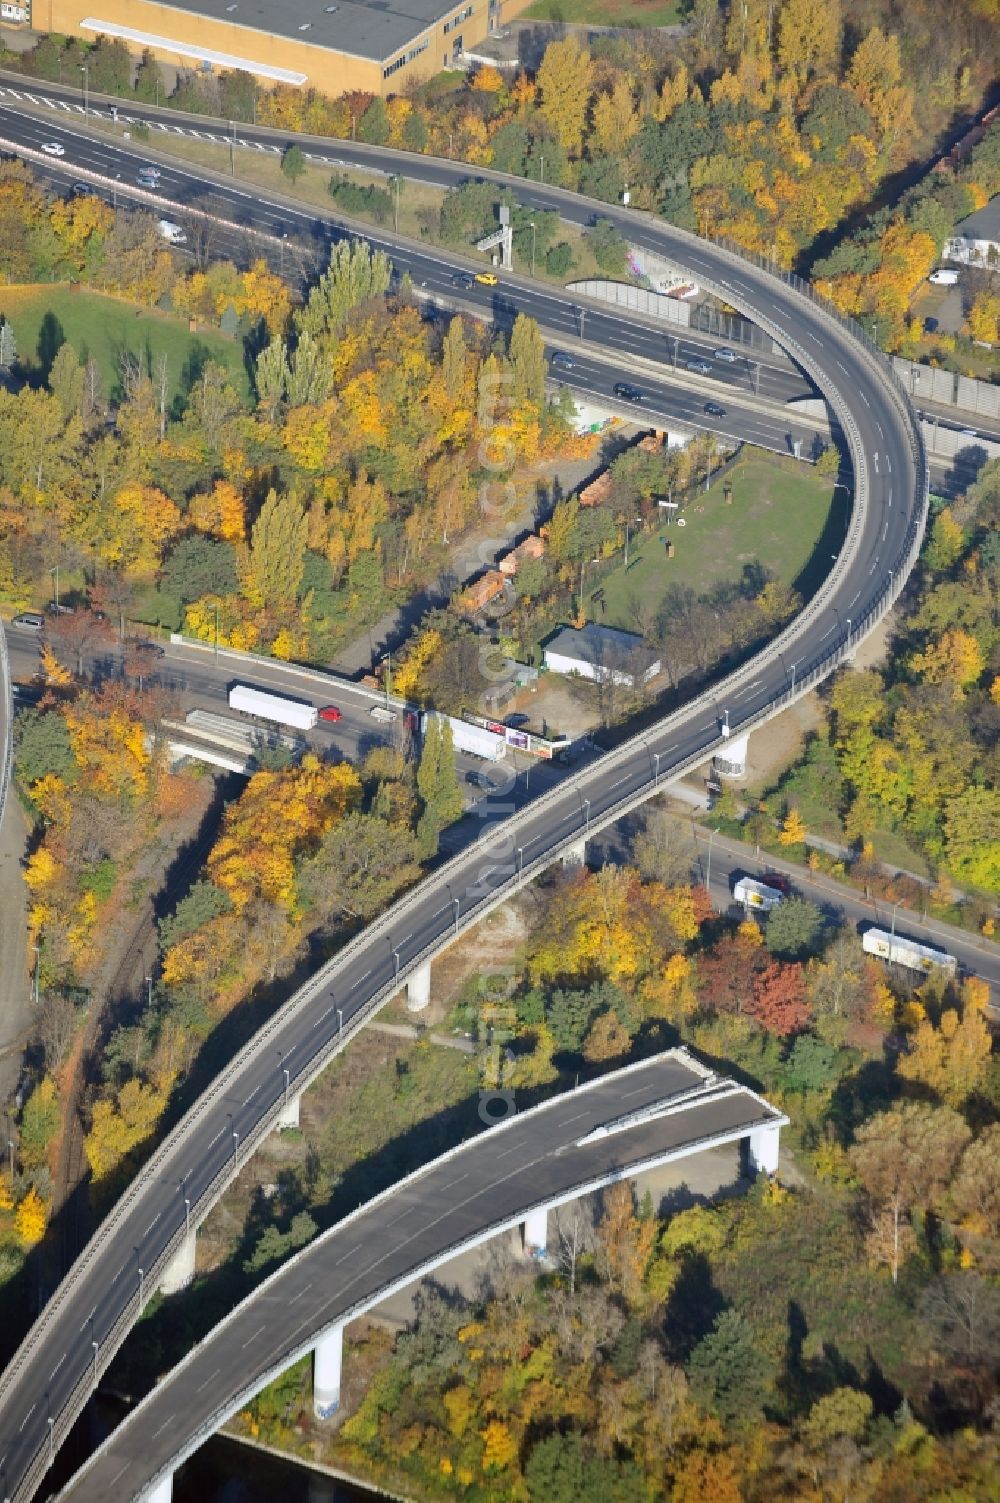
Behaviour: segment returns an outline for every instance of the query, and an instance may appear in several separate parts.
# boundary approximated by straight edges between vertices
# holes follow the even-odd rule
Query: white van
[[[187,243],[187,235],[181,226],[166,219],[161,219],[158,223],[159,234],[172,245],[183,245]]]
[[[928,279],[931,284],[942,286],[952,286],[957,285],[959,278],[959,274],[958,270],[949,268],[940,268],[931,273]]]

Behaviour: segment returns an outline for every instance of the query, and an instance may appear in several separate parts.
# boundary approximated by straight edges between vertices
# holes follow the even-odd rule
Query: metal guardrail
[[[661,786],[702,764],[732,737],[757,726],[803,695],[844,660],[894,602],[918,553],[927,511],[927,469],[923,447],[907,395],[890,365],[867,337],[789,273],[780,273],[780,280],[807,297],[821,315],[863,345],[870,364],[891,389],[916,467],[918,508],[888,577],[865,616],[831,650],[804,667],[795,684],[760,710],[730,725],[730,738],[719,735],[661,774],[655,773],[591,821],[588,813],[584,831],[576,823],[540,855],[512,868],[508,877],[461,914],[457,932],[471,926],[550,864],[563,848],[619,819]],[[133,1196],[160,1179],[172,1154],[190,1139],[237,1073],[329,985],[337,972],[423,898],[428,886],[443,886],[484,854],[467,849],[438,868],[351,941],[274,1015],[231,1062],[223,1079],[212,1083],[149,1159],[131,1184]],[[672,722],[716,707],[721,694],[746,680],[786,648],[819,609],[831,585],[838,584],[855,558],[861,535],[860,517],[867,503],[868,479],[860,435],[850,410],[834,382],[830,399],[849,439],[856,470],[855,505],[846,545],[820,593],[779,637],[720,684],[603,758],[597,766],[603,771],[644,753],[653,761],[649,736],[668,732]],[[106,1369],[140,1312],[138,1295],[105,1336],[91,1373],[82,1377],[53,1423],[50,1441],[41,1447],[11,1496],[13,1503],[26,1503],[48,1470],[51,1446],[61,1444],[101,1370]],[[289,1082],[292,1091],[299,1093],[420,966],[441,949],[440,934],[363,1005],[340,1034],[303,1062]],[[113,1238],[126,1213],[120,1199],[71,1268],[40,1319],[48,1325],[86,1279],[101,1250]],[[503,823],[504,834],[513,835],[518,825],[560,799],[588,787],[591,772],[577,773]],[[197,1225],[238,1170],[230,1160],[191,1206],[191,1224]],[[242,1137],[244,1159],[274,1127],[284,1105],[280,1098],[261,1112]],[[756,320],[827,386],[830,380],[811,355],[782,331],[755,315]],[[0,1381],[0,1398],[24,1368],[38,1339],[35,1325]],[[183,1222],[161,1255],[146,1271],[151,1289],[187,1235]],[[749,262],[773,276],[770,265],[720,244],[715,246],[738,264]],[[704,242],[670,228],[672,233],[700,249]],[[731,291],[718,283],[719,295],[733,301]],[[648,232],[649,221],[628,215]]]

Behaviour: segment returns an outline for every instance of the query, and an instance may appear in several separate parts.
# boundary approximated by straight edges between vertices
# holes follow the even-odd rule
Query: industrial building
[[[945,254],[948,259],[959,261],[970,265],[997,268],[1000,264],[1000,194],[983,207],[956,225],[954,235],[946,244]]]
[[[528,0],[291,0],[172,0],[96,0],[57,0],[31,0],[26,18],[33,28],[93,41],[102,36],[121,39],[138,54],[148,48],[158,59],[186,68],[243,70],[268,83],[313,87],[331,97],[354,89],[378,95],[401,93],[406,85],[454,65],[501,23],[521,10]]]

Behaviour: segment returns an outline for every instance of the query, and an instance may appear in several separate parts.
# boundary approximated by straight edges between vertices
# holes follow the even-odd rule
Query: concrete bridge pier
[[[780,1125],[767,1125],[752,1130],[746,1140],[748,1164],[752,1174],[775,1174],[779,1166],[779,1147]]]
[[[749,732],[727,740],[725,747],[714,755],[713,766],[720,776],[734,779],[746,776]]]
[[[300,1123],[300,1112],[301,1094],[296,1094],[288,1097],[282,1107],[276,1122],[277,1129],[290,1128],[298,1128]]]
[[[329,1328],[319,1339],[314,1350],[313,1403],[315,1417],[324,1420],[331,1418],[339,1408],[340,1400],[343,1348],[343,1335],[344,1327],[342,1323]]]
[[[411,1012],[420,1012],[429,1004],[431,993],[431,962],[428,960],[417,968],[409,977],[406,983],[407,997],[407,1010]]]
[[[172,1497],[172,1486],[173,1474],[171,1473],[161,1479],[148,1491],[143,1495],[143,1503],[171,1503]]]
[[[548,1211],[543,1208],[531,1212],[525,1219],[522,1225],[523,1244],[526,1252],[538,1259],[545,1258],[547,1251],[547,1231]]]
[[[180,1246],[166,1267],[159,1283],[160,1292],[166,1295],[172,1295],[187,1287],[194,1277],[196,1260],[196,1231],[192,1229],[186,1233]]]
[[[586,838],[582,838],[563,849],[560,858],[561,864],[565,867],[576,867],[585,865],[586,859]]]

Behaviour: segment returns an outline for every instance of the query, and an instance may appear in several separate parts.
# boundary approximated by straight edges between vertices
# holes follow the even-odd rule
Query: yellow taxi
[[[496,274],[492,272],[480,272],[475,275],[475,281],[480,284],[491,287],[497,285],[499,280]]]

